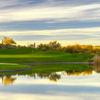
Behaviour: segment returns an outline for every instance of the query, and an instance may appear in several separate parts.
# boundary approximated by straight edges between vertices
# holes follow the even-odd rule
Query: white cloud
[[[1,31],[0,34],[2,40],[3,36],[7,36],[12,38],[19,44],[27,45],[29,43],[33,43],[35,42],[37,45],[41,43],[47,43],[52,40],[56,40],[55,39],[60,43],[63,45],[69,45],[77,43],[82,44],[86,44],[99,45],[100,41],[99,42],[100,34],[99,36],[100,31],[100,27],[95,27],[91,28],[78,28],[74,29],[76,28],[70,29],[64,29],[48,30],[35,30],[19,31]],[[47,36],[49,40],[47,42],[47,38],[45,41],[45,35]],[[53,36],[51,37],[55,36],[53,37],[57,36],[56,38],[49,38],[49,36]],[[36,39],[34,40],[34,36],[36,37],[37,35],[37,41]],[[80,35],[81,37],[84,36],[82,40],[80,39]],[[61,38],[61,40],[59,39],[60,37],[58,36],[63,36]],[[30,39],[30,36],[32,37],[33,34],[33,38]],[[27,41],[26,39],[26,35],[28,39],[29,38]],[[42,39],[43,37],[44,35],[44,40]],[[62,38],[64,37],[66,36],[66,38]],[[67,37],[69,38],[71,39],[67,39]],[[38,37],[39,35],[39,39]]]
[[[68,45],[72,45],[76,43],[80,44],[81,45],[85,44],[88,45],[90,44],[95,45],[100,45],[100,41],[95,39],[87,39],[89,40],[85,39],[83,40],[61,40],[57,41],[62,45],[64,46]],[[46,44],[44,43],[49,43],[51,41],[49,40],[36,40],[38,41],[34,40],[29,40],[31,41],[16,41],[18,45],[19,44],[25,45],[28,46],[26,45],[31,44],[35,42],[37,46],[38,45],[41,43]]]
[[[10,9],[11,6],[15,8],[17,7],[15,6],[21,6],[19,5],[24,6],[28,6],[28,3],[33,2],[35,1],[33,0],[0,0],[0,5],[1,3],[0,8],[4,8],[9,7]]]
[[[86,35],[96,36],[100,35],[98,34],[100,31],[100,27],[94,27],[90,28],[80,28],[66,29],[62,29],[48,30],[33,30],[19,31],[0,31],[0,35],[3,36],[19,36],[20,35],[22,36],[29,35],[27,36],[32,35],[72,35],[70,34],[74,35],[72,34],[83,35],[81,34]]]
[[[23,8],[13,9],[0,10],[0,22],[5,22],[18,21],[22,21],[37,20],[51,20],[55,22],[64,21],[76,21],[74,20],[83,21],[90,21],[94,20],[95,21],[100,20],[100,13],[99,15],[100,9],[100,4],[90,4],[90,5],[74,6],[71,7],[65,6],[60,7],[62,6],[51,7],[50,6],[48,7],[42,7],[40,6],[39,8],[39,6]]]

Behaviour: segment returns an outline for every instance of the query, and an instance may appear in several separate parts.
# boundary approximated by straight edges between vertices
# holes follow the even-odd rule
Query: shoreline
[[[19,65],[17,64],[24,65],[43,65],[56,64],[92,64],[93,66],[94,62],[41,62],[39,63],[0,63],[0,64],[4,64],[15,65]]]
[[[93,65],[95,63],[93,62],[42,62],[38,63],[18,63],[16,64],[27,65],[44,65],[57,64],[86,64]]]
[[[32,67],[28,68],[19,69],[11,70],[0,70],[0,73],[4,73],[15,72],[25,71],[32,70]]]

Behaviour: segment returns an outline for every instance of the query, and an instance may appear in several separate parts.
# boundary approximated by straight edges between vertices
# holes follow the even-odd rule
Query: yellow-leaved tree
[[[15,45],[16,43],[12,38],[4,37],[3,38],[3,44],[8,45]]]

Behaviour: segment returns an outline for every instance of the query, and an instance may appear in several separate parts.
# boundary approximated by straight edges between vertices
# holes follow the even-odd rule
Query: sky
[[[36,44],[43,43],[49,43],[47,42],[52,41],[56,40],[62,44],[63,45],[76,44],[74,43],[85,44],[100,45],[100,0],[0,0],[0,39],[1,39],[5,36],[12,38],[19,44],[25,44],[25,45],[36,42]]]

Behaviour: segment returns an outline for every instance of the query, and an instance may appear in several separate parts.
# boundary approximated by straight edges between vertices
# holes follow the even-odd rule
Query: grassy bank
[[[3,64],[0,64],[0,70],[11,70],[22,69],[30,67],[29,66],[23,65],[13,65],[5,64],[7,65]]]
[[[39,62],[83,62],[87,61],[93,57],[93,55],[85,54],[71,54],[59,51],[42,51],[30,48],[20,48],[18,49],[0,49],[0,62],[3,63],[24,63]],[[33,54],[32,52],[33,50]]]
[[[75,65],[69,64],[65,65],[67,64],[59,65],[61,64],[57,65],[41,65],[31,66],[33,67],[32,70],[19,72],[7,73],[5,74],[1,73],[1,75],[17,75],[15,74],[22,75],[30,75],[28,76],[32,77],[35,75],[33,74],[38,74],[38,75],[42,74],[45,75],[45,73],[50,74],[50,73],[63,72],[61,71],[70,72],[81,72],[79,73],[87,71],[92,71],[93,69],[93,68],[87,65],[81,65],[73,64]],[[22,66],[24,65],[18,66],[8,66],[8,64],[6,67],[5,65],[2,69],[1,67],[0,70],[5,68],[5,70],[12,69],[16,68],[15,69],[17,68],[15,67],[19,68],[18,67],[22,68],[25,67],[23,68],[27,67],[31,67],[29,66]],[[8,69],[7,66],[9,67]]]
[[[62,75],[62,74],[67,76],[71,76],[75,75],[73,76],[86,75],[91,75],[93,71],[93,68],[86,65],[40,65],[36,66],[32,66],[33,68],[32,70],[26,71],[17,72],[5,73],[1,73],[0,76],[1,80],[2,78],[2,82],[5,86],[11,84],[20,76],[27,76],[27,78],[33,78],[33,80],[36,79],[43,78],[43,79],[45,78],[50,80],[51,81],[56,82],[61,79]],[[7,70],[7,66],[6,65],[5,67]],[[11,68],[13,66],[8,66],[9,67]],[[14,75],[17,75],[15,78]],[[15,67],[14,65],[13,67]],[[17,67],[19,67],[18,65]],[[59,72],[61,73],[58,73]]]
[[[89,65],[85,65],[73,64],[62,64],[64,65],[60,64],[58,65],[39,65],[33,66],[33,72],[36,73],[46,72],[50,73],[53,72],[66,71],[88,71],[93,69],[94,68],[87,66]]]

